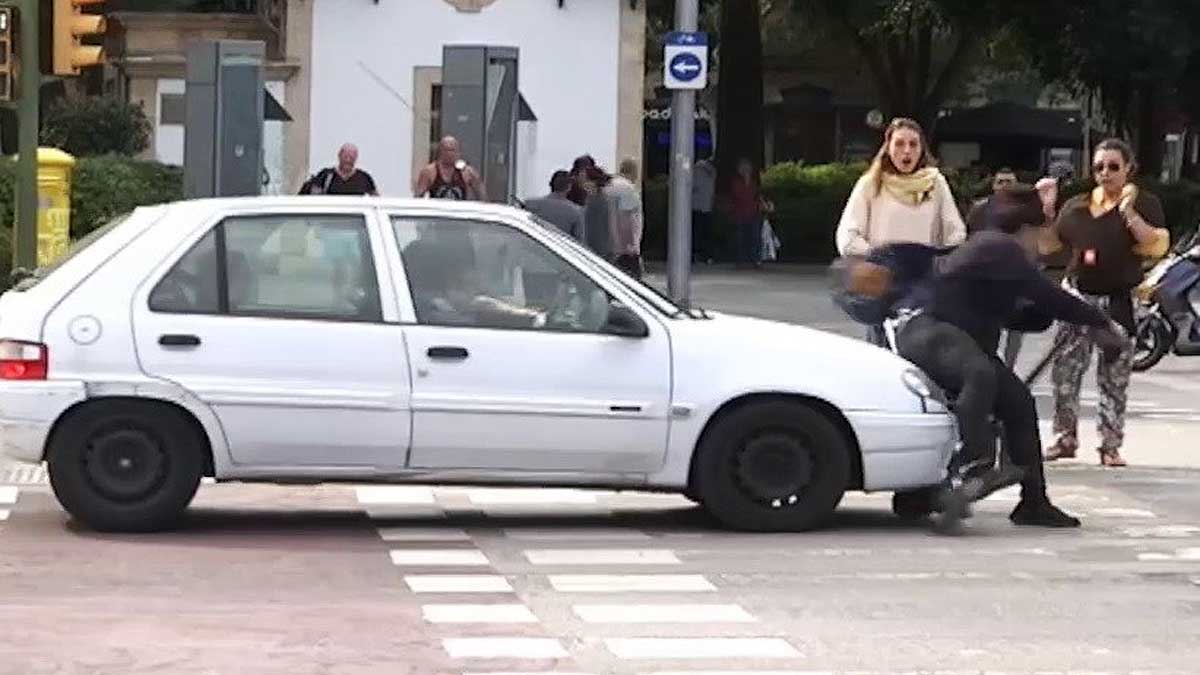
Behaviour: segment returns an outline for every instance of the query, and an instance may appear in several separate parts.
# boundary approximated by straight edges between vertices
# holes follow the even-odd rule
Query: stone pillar
[[[645,36],[647,25],[644,2],[639,2],[636,9],[631,8],[629,3],[622,0],[613,0],[620,4],[619,85],[618,92],[619,98],[618,121],[617,163],[626,158],[635,159],[643,171],[643,128],[645,52]]]
[[[294,194],[308,176],[310,159],[313,34],[313,7],[316,0],[289,0],[286,15],[286,61],[298,63],[298,70],[286,84],[285,108],[293,119],[285,125],[285,176],[283,187],[285,193]]]

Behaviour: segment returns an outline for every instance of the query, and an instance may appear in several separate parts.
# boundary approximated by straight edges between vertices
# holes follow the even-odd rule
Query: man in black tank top
[[[419,174],[414,195],[419,198],[426,197],[438,199],[486,201],[486,196],[483,184],[477,172],[460,158],[460,144],[454,137],[448,136],[439,142],[436,160],[424,168]]]

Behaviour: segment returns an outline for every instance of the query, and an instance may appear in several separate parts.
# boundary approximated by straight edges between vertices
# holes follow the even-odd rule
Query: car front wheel
[[[70,514],[88,526],[99,531],[130,532],[153,531],[169,527],[180,517],[196,493],[203,472],[205,445],[199,433],[180,411],[165,405],[121,399],[88,404],[63,421],[50,440],[47,453],[50,483],[58,500]]]
[[[803,403],[779,400],[745,405],[721,416],[705,434],[698,450],[697,490],[705,507],[718,521],[734,529],[753,531],[803,531],[819,526],[829,518],[842,498],[850,477],[852,446],[840,429],[823,412]]]

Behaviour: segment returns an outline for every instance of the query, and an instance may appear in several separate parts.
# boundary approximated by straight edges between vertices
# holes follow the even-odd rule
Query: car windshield
[[[583,257],[592,265],[593,270],[620,284],[634,293],[664,314],[671,317],[686,316],[685,312],[664,294],[652,286],[635,279],[599,256],[551,223],[531,213],[528,218],[540,226],[558,241]]]
[[[72,244],[64,255],[47,265],[37,268],[29,275],[21,279],[14,285],[13,290],[18,291],[23,291],[33,288],[42,280],[49,276],[68,261],[78,255],[128,219],[132,212],[127,212],[112,219],[100,227],[94,230]]]

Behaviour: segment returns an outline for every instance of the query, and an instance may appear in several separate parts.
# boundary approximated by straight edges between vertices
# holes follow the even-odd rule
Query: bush
[[[168,202],[183,199],[182,168],[152,162],[112,156],[81,158],[75,166],[72,179],[71,222],[71,236],[76,239],[85,235],[113,218],[138,206]],[[14,168],[11,160],[1,160],[0,165],[0,285],[6,286],[12,260],[11,237],[14,214]]]
[[[853,186],[866,167],[864,163],[813,165],[809,166],[787,163],[772,166],[763,174],[763,191],[777,208],[771,222],[781,242],[780,260],[789,262],[826,263],[835,257],[834,238],[837,224]],[[1162,202],[1173,241],[1195,230],[1200,220],[1200,183],[1187,181],[1165,184],[1151,180],[1139,180],[1139,185],[1158,196]],[[648,180],[644,188],[646,223],[644,254],[651,259],[665,259],[667,221],[668,181],[665,177]],[[945,170],[946,176],[963,218],[972,203],[990,193],[990,178],[978,172]],[[717,241],[732,253],[732,228],[715,214],[713,226]],[[1061,201],[1088,190],[1095,184],[1088,179],[1078,179],[1065,184],[1060,192]],[[1039,176],[1021,173],[1018,177],[1023,181],[1034,183]]]
[[[142,107],[113,96],[95,97],[63,98],[50,105],[43,116],[39,142],[44,146],[60,148],[72,155],[80,158],[111,154],[134,156],[148,148],[152,126]]]

